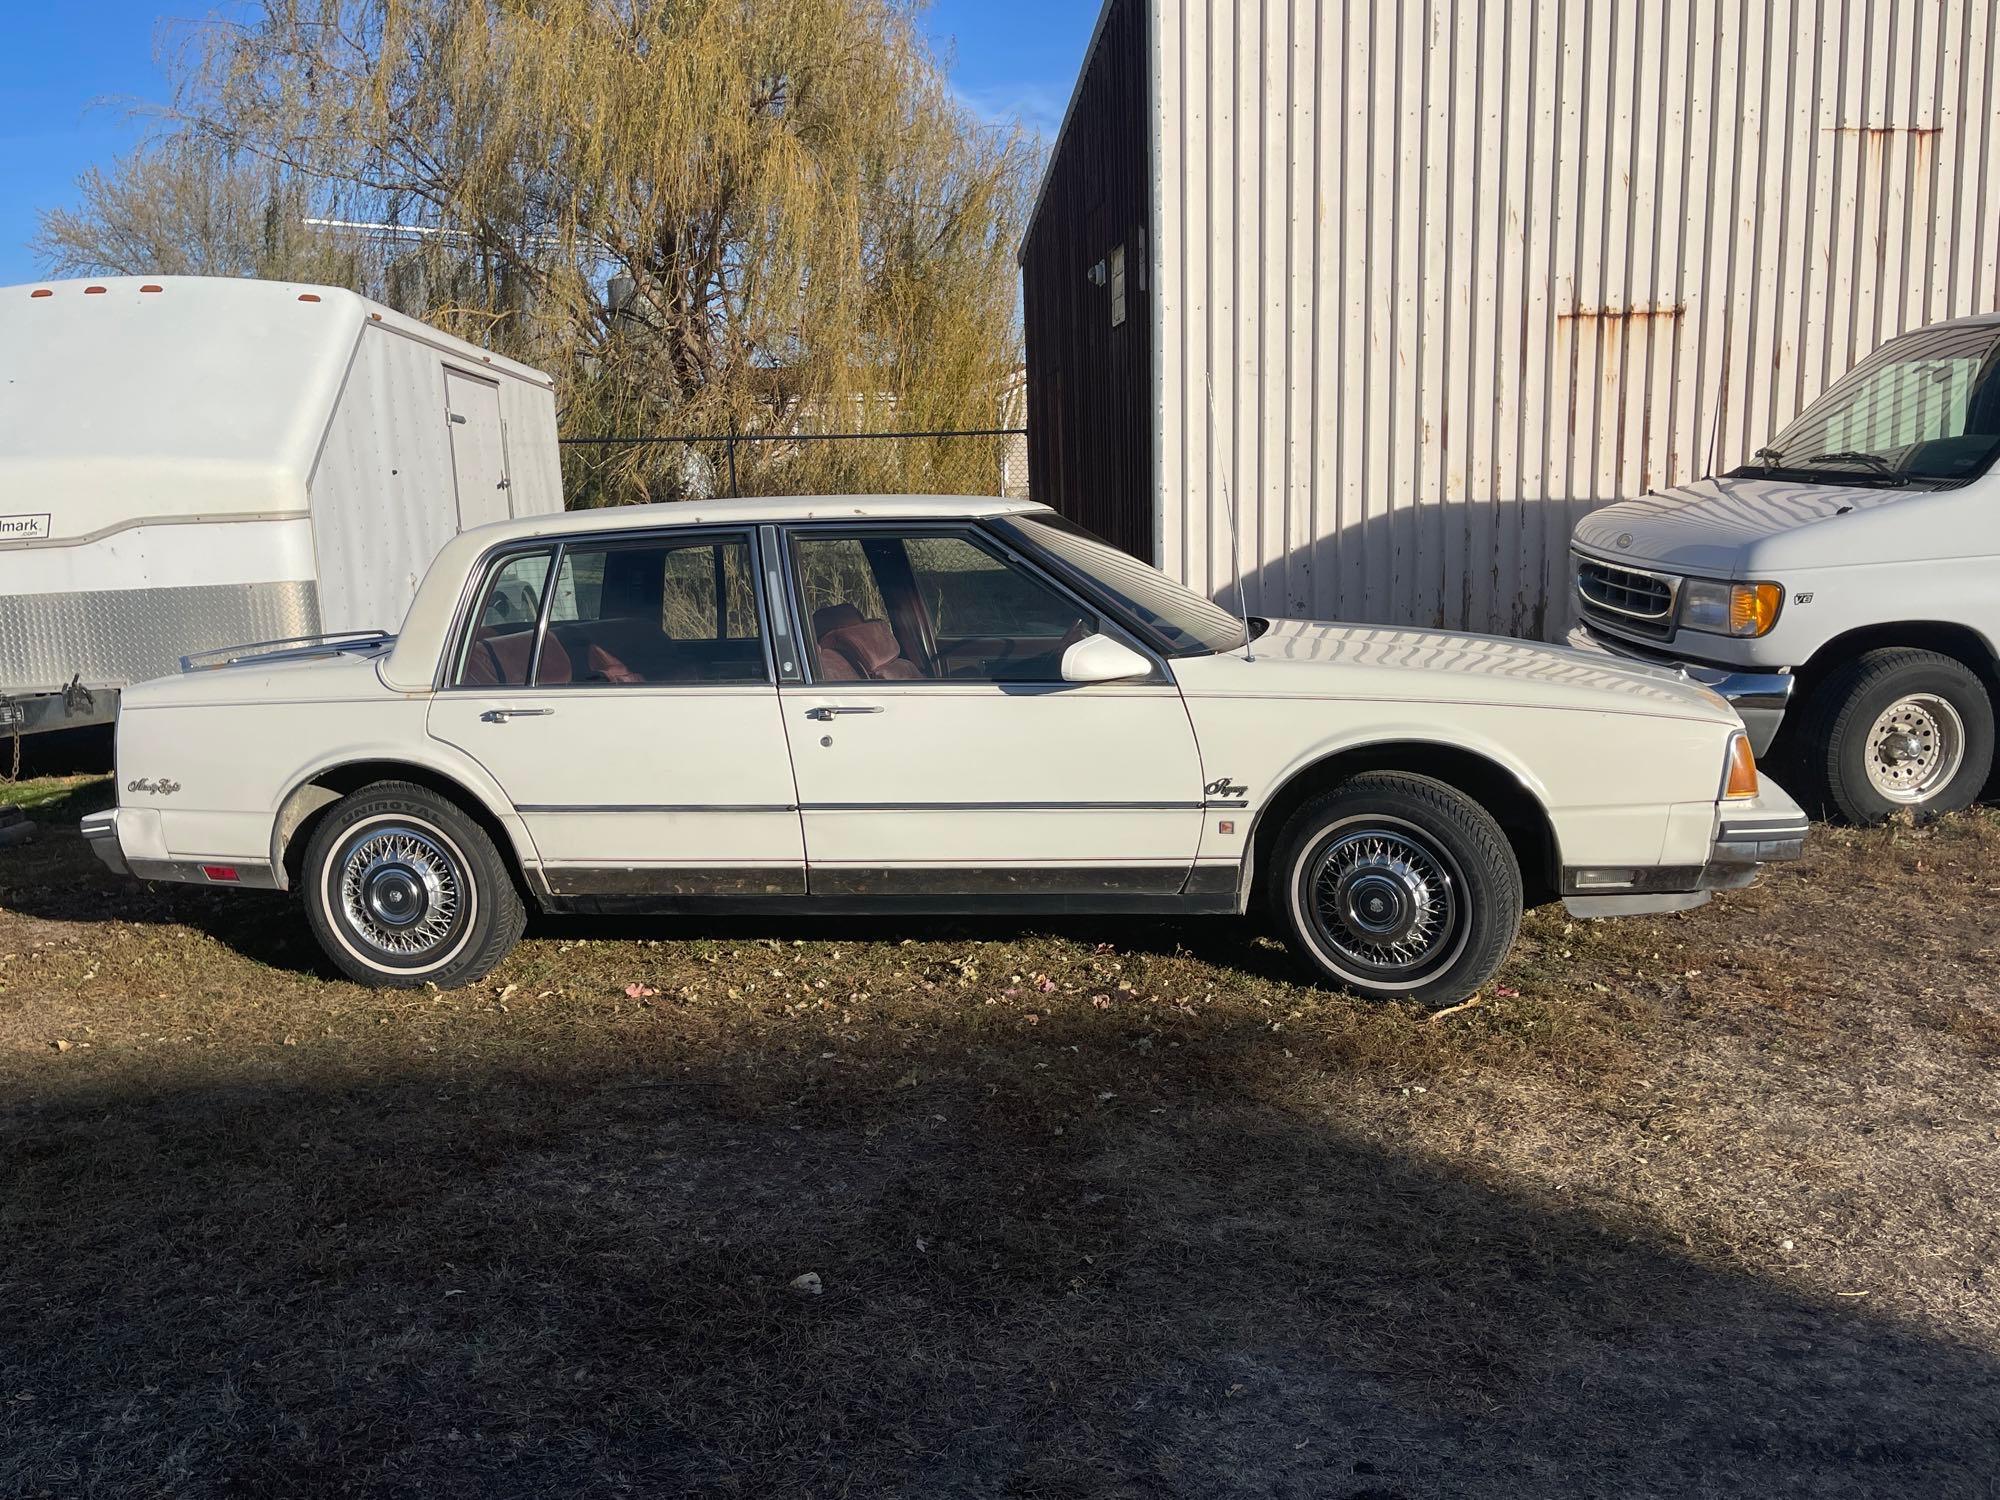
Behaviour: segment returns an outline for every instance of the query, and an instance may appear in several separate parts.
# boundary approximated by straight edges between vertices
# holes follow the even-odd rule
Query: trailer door
[[[511,517],[505,443],[497,384],[448,367],[445,371],[448,416],[460,530]]]

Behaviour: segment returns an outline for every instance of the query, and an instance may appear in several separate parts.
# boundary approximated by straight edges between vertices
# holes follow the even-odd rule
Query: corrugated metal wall
[[[1235,495],[1252,610],[1556,637],[1568,621],[1567,535],[1590,504],[1733,466],[1879,340],[1912,324],[2000,306],[1999,0],[1153,0],[1159,421],[1157,558],[1169,571],[1220,596],[1233,578],[1221,482]]]

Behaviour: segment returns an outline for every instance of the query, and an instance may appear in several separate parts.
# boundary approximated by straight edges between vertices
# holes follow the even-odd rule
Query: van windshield
[[[1839,381],[1737,474],[1892,486],[1922,484],[1928,487],[1966,482],[1987,471],[2000,443],[2000,326],[1982,324],[1935,327],[1891,339]]]

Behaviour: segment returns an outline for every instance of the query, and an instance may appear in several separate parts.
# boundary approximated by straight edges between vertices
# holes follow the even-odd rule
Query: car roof
[[[383,680],[396,691],[415,692],[429,688],[463,594],[467,573],[495,547],[569,535],[724,525],[783,524],[806,521],[881,520],[963,520],[1010,515],[1051,513],[1047,506],[1021,500],[976,497],[879,495],[698,500],[639,506],[616,506],[526,517],[473,528],[457,535],[439,554],[416,593],[394,647],[382,665]]]
[[[1049,508],[1028,501],[989,497],[922,495],[849,495],[845,496],[788,496],[694,500],[644,505],[612,506],[525,517],[470,529],[463,535],[479,538],[479,551],[513,540],[587,532],[681,526],[764,524],[851,519],[965,519],[1043,511]]]

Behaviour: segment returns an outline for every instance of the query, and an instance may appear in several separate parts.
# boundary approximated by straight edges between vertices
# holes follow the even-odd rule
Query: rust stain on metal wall
[[[1558,313],[1559,321],[1593,321],[1602,324],[1618,323],[1628,326],[1638,323],[1664,321],[1676,324],[1685,318],[1687,310],[1685,303],[1630,306],[1580,307]]]
[[[1860,137],[1892,138],[1901,137],[1920,139],[1932,138],[1942,134],[1942,126],[1894,125],[1841,125],[1828,127],[1833,134]]]

